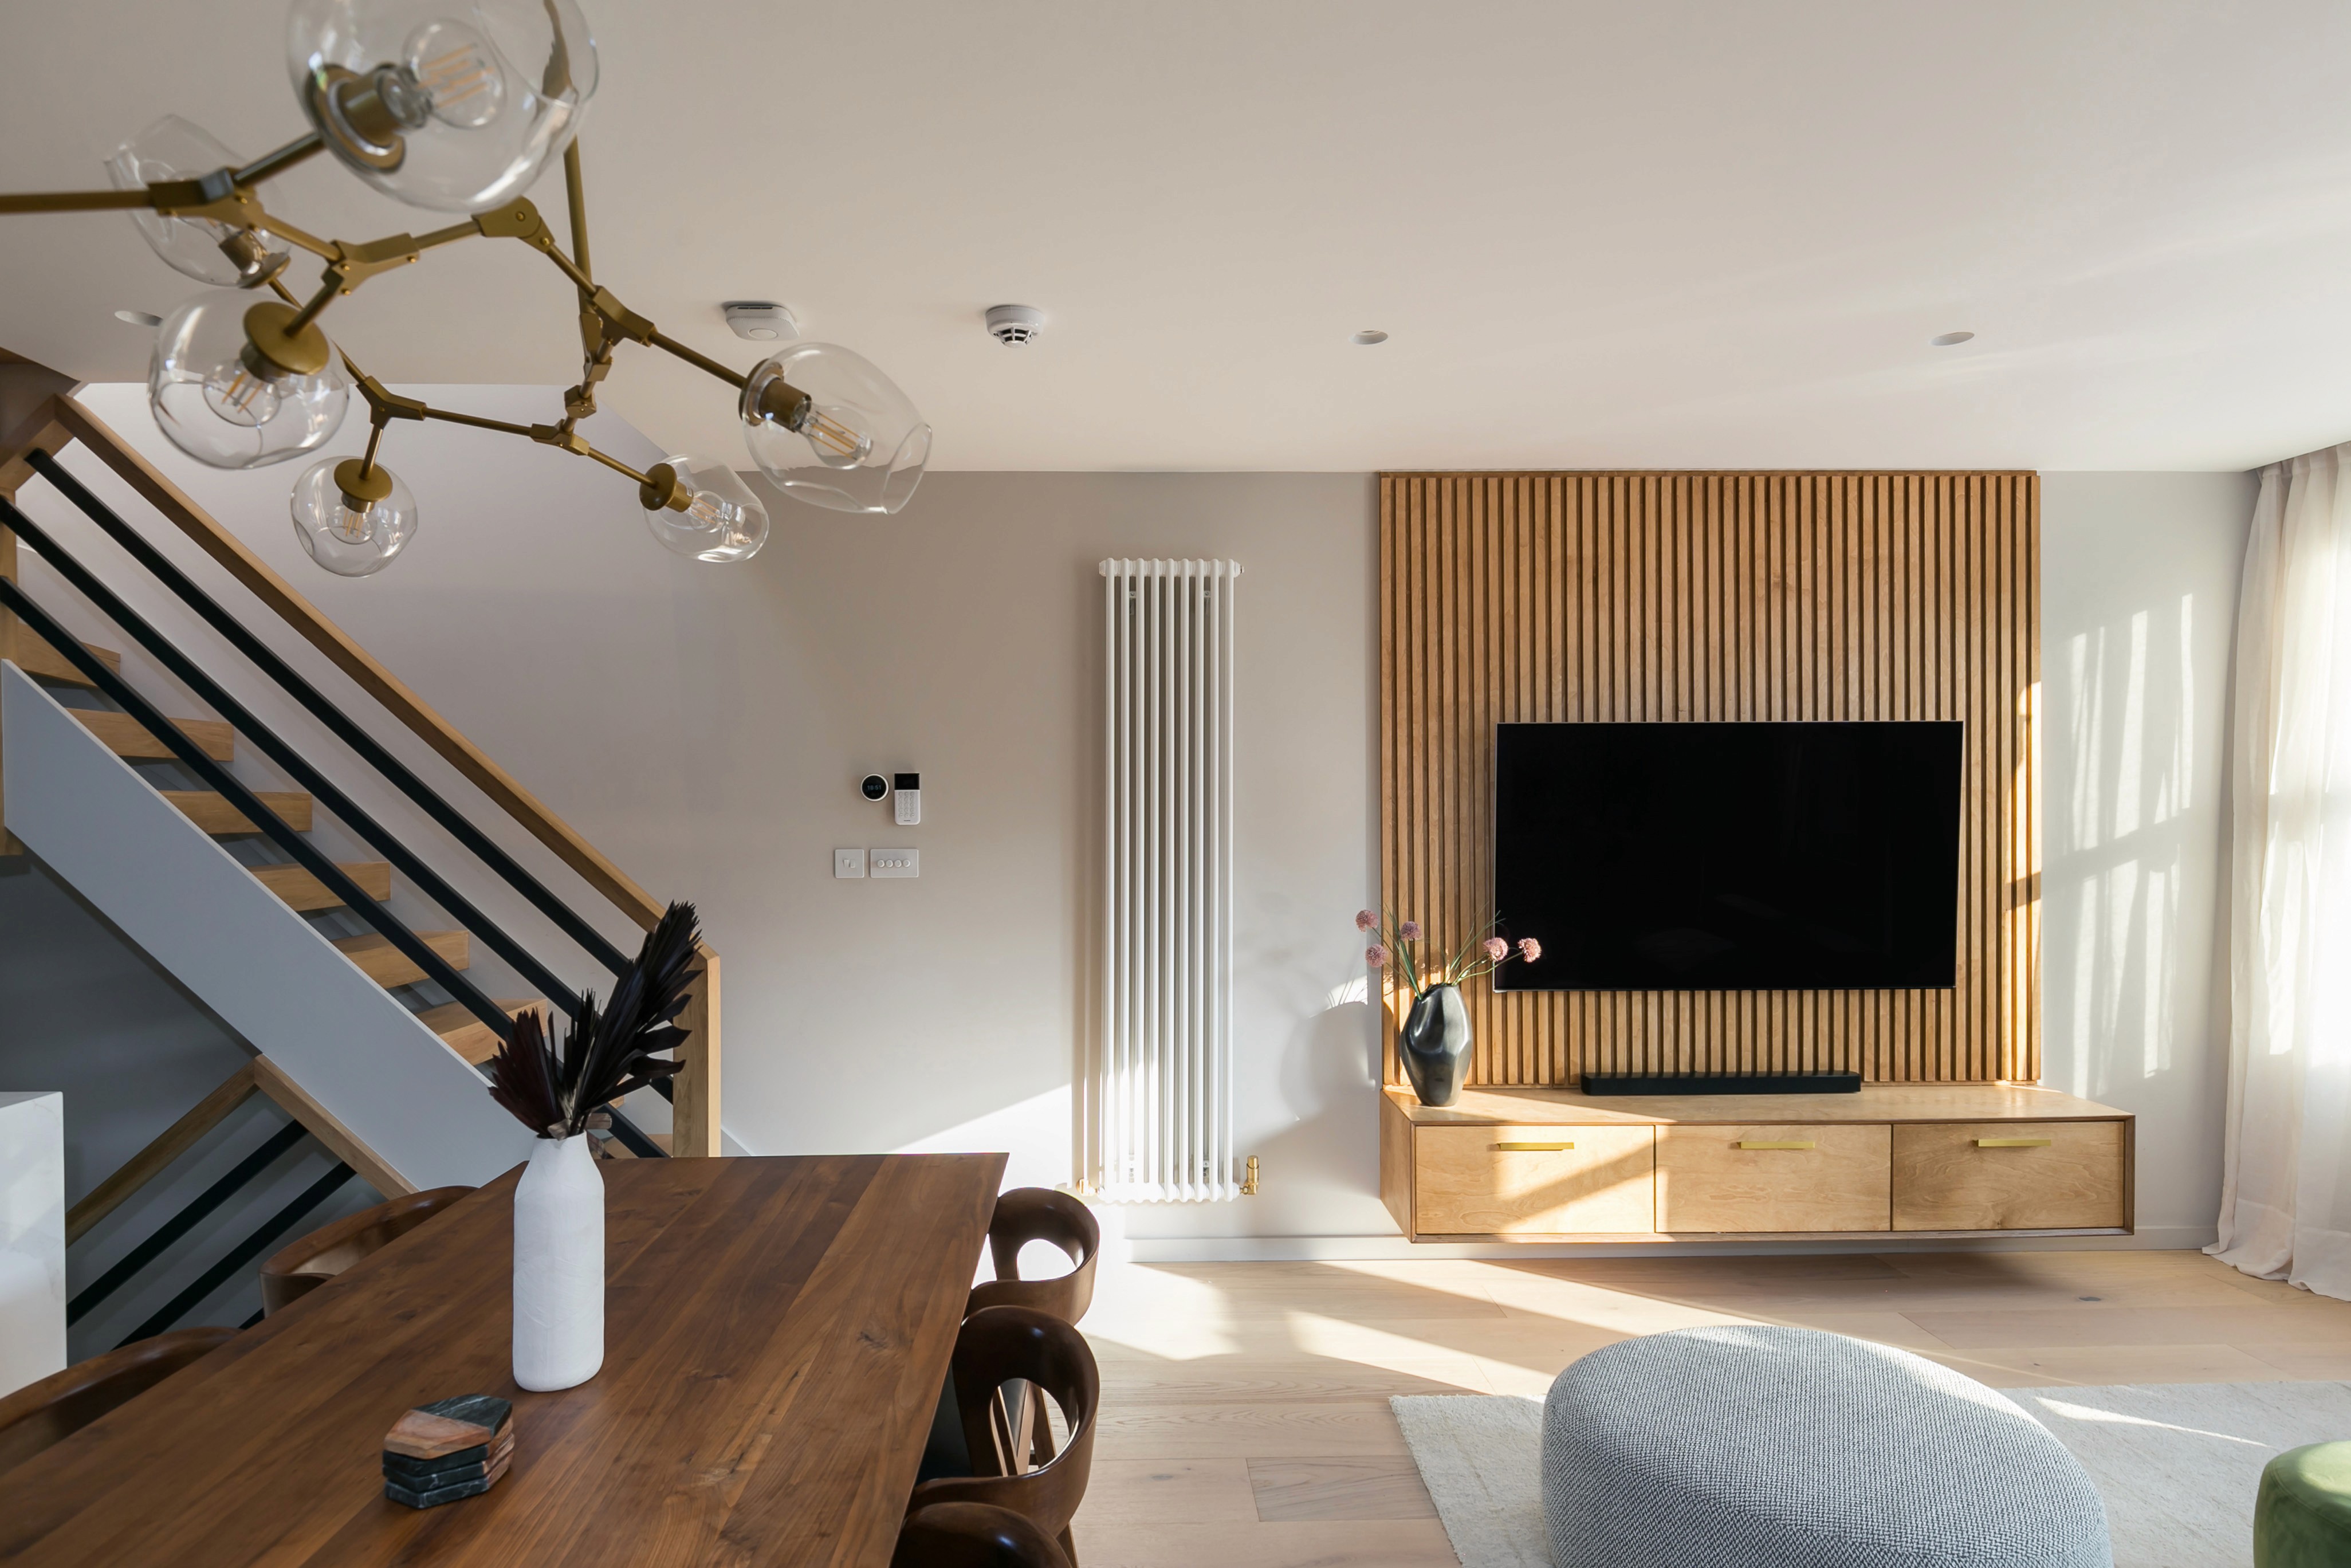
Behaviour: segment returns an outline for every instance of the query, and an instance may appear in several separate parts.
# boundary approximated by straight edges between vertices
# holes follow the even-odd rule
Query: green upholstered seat
[[[2279,1455],[2264,1468],[2258,1492],[2254,1518],[2253,1562],[2256,1568],[2339,1568],[2351,1563],[2351,1440],[2306,1445]]]

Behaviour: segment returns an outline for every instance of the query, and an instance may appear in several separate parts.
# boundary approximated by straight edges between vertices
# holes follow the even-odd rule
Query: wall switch
[[[867,875],[867,856],[864,848],[836,848],[833,853],[833,874],[836,879],[864,879]]]
[[[919,876],[919,851],[913,848],[875,848],[871,852],[871,875],[876,878],[914,878]]]

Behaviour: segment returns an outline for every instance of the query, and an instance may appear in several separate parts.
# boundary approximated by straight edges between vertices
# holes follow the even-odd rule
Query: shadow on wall
[[[2227,1033],[2225,745],[2235,603],[2253,485],[2242,475],[2054,475],[2044,479],[2044,617],[2040,720],[2045,786],[2043,802],[2043,977],[2045,1084],[2139,1112],[2142,1148],[2163,1154],[2140,1162],[2141,1226],[2210,1226],[2216,1207]]]

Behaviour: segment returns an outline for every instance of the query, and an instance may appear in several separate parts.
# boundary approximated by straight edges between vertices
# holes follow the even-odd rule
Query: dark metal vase
[[[1457,1099],[1468,1065],[1472,1038],[1469,1021],[1457,986],[1442,984],[1431,987],[1414,1001],[1398,1033],[1398,1052],[1408,1078],[1421,1103],[1434,1107],[1448,1106]]]

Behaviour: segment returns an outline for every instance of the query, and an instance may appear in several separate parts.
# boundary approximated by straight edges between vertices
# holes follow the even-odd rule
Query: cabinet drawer
[[[1890,1223],[1890,1127],[1885,1124],[1798,1125],[1675,1125],[1660,1127],[1656,1153],[1659,1230],[1672,1232],[1886,1231]]]
[[[2119,1121],[1906,1124],[1896,1128],[1893,1145],[1893,1224],[1896,1230],[1945,1229],[2105,1228],[2125,1225],[2125,1124]]]
[[[1416,1229],[1420,1234],[1479,1234],[1652,1233],[1654,1227],[1654,1128],[1647,1126],[1528,1126],[1454,1124],[1415,1129]]]

